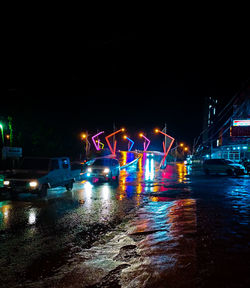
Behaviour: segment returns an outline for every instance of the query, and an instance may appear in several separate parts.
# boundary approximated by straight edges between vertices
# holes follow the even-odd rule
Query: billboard
[[[12,158],[18,158],[22,157],[22,148],[20,147],[10,147],[4,146],[2,149],[2,157],[3,159]]]
[[[250,126],[250,119],[246,119],[242,120],[233,120],[233,126],[242,126],[240,127],[244,126],[242,127],[249,126]]]

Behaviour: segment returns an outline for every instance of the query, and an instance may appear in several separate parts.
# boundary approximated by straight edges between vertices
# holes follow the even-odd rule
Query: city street
[[[6,194],[0,195],[0,278],[1,287],[216,287],[250,287],[250,176],[233,177],[218,175],[206,176],[202,173],[192,173],[190,168],[181,163],[170,164],[163,170],[159,168],[161,158],[144,152],[143,156],[134,164],[120,171],[119,184],[107,183],[92,184],[86,180],[74,184],[74,189],[70,193],[63,188],[50,189],[47,198],[40,198],[35,195],[24,194],[13,200]],[[134,159],[134,153],[121,152],[120,164],[124,165]]]

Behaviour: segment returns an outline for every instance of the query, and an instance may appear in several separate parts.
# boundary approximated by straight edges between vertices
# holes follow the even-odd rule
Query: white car
[[[209,160],[205,160],[203,164],[203,168],[206,175],[213,174],[226,173],[226,174],[231,176],[234,175],[242,175],[246,173],[245,167],[242,165],[234,162],[230,160],[222,159],[207,159]]]
[[[118,181],[119,179],[120,169],[120,165],[118,160],[113,158],[98,158],[93,161],[92,160],[90,166],[89,164],[86,170],[87,174],[87,178],[91,180],[92,180],[93,183],[95,179],[107,181],[112,181],[110,180]]]

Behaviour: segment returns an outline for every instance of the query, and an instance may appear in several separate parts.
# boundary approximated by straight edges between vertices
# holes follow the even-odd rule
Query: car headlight
[[[110,169],[108,168],[106,168],[102,171],[105,173],[109,173],[110,171]]]
[[[92,168],[88,168],[87,170],[88,172],[92,172]]]
[[[29,186],[32,188],[36,188],[38,185],[37,181],[31,181],[30,183],[29,181]]]
[[[5,180],[4,182],[3,180],[3,185],[5,186],[9,186],[10,185],[10,181],[9,180]]]

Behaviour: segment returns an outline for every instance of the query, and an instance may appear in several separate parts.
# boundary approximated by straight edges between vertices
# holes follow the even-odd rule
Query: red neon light
[[[164,140],[163,142],[163,147],[164,153],[166,153],[165,144]]]
[[[114,147],[113,149],[108,139],[109,138],[118,133],[125,130],[124,129],[124,128],[121,129],[116,131],[105,137],[105,139],[112,154],[115,155],[116,147],[117,140],[116,142],[115,140]]]
[[[165,149],[165,143],[163,140],[163,151],[164,149],[163,164],[165,160],[175,140],[174,138],[167,134],[157,129],[156,133],[157,132],[159,132],[165,136],[171,139],[171,142],[166,152]]]

